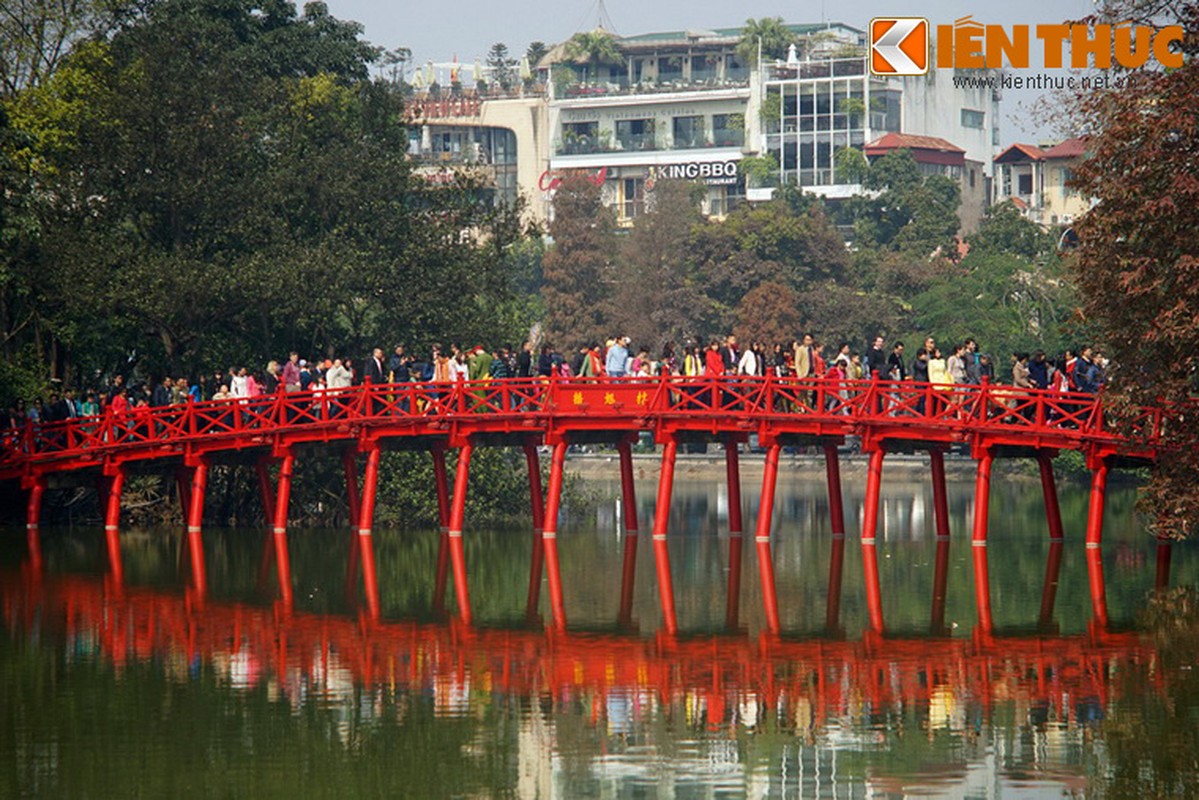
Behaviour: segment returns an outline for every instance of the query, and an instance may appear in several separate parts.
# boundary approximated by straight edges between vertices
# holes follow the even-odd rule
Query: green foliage
[[[1024,216],[1011,200],[989,207],[977,232],[968,238],[971,252],[986,253],[1008,253],[1021,256],[1031,261],[1044,258],[1054,253],[1055,237]]]
[[[597,29],[592,31],[575,33],[565,45],[565,55],[578,63],[586,65],[590,70],[592,79],[598,76],[598,68],[607,65],[618,65],[624,63],[624,57],[614,35],[602,29]]]
[[[759,50],[763,59],[781,59],[786,57],[790,44],[798,44],[798,39],[794,33],[789,30],[782,17],[765,17],[760,19],[749,18],[742,29],[740,40],[736,49],[738,57],[744,63],[754,66],[758,64]]]
[[[548,229],[554,244],[543,259],[545,281],[542,292],[548,315],[546,334],[551,342],[559,344],[603,339],[607,335],[604,304],[609,277],[616,253],[615,222],[611,211],[602,203],[600,187],[584,177],[571,176],[564,180],[555,193],[553,221]]]
[[[834,161],[835,172],[842,182],[853,183],[861,183],[869,172],[869,165],[861,150],[851,147],[845,147],[837,152]]]
[[[533,41],[528,45],[525,55],[529,62],[530,68],[536,69],[540,62],[549,51],[549,49],[545,43],[541,41]]]
[[[492,80],[504,90],[509,90],[515,84],[517,77],[515,67],[519,63],[517,59],[511,58],[506,43],[496,43],[491,46],[487,57],[486,64],[491,70]]]
[[[21,191],[10,203],[23,209],[20,238],[5,236],[2,289],[7,359],[18,346],[31,342],[60,377],[72,362],[112,370],[133,355],[142,370],[180,373],[237,363],[258,364],[293,347],[308,353],[358,355],[381,341],[425,341],[448,336],[492,341],[509,336],[537,311],[515,294],[506,264],[509,248],[524,238],[520,208],[497,208],[485,201],[487,188],[464,176],[447,186],[433,186],[412,175],[407,159],[401,87],[393,81],[370,82],[366,70],[379,51],[358,39],[360,26],[331,18],[322,3],[309,4],[301,17],[286,3],[259,8],[238,2],[165,0],[130,17],[109,40],[78,46],[53,76],[9,101],[3,160]],[[5,230],[17,230],[16,215],[5,213]]]
[[[739,173],[745,176],[747,188],[764,188],[778,185],[779,179],[779,164],[776,156],[772,152],[759,156],[748,156],[741,159],[738,166]]]

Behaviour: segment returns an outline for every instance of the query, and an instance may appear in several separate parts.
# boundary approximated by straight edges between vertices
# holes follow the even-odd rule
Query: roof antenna
[[[616,32],[613,22],[606,8],[604,0],[597,0],[596,5],[596,9],[597,25],[602,28],[612,33]]]

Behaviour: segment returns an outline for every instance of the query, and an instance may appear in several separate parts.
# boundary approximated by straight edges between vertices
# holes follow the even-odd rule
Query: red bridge
[[[360,563],[367,605],[373,618],[379,616],[377,580],[371,540],[380,452],[385,448],[431,452],[442,530],[438,561],[438,589],[452,567],[459,617],[468,625],[472,618],[462,537],[471,453],[478,446],[520,446],[527,457],[534,533],[528,607],[537,608],[543,568],[547,576],[554,627],[564,630],[566,621],[556,539],[565,456],[569,444],[606,442],[618,446],[624,499],[626,593],[630,602],[638,531],[630,446],[644,432],[664,447],[653,527],[653,548],[665,631],[677,632],[667,537],[674,467],[680,442],[721,441],[727,458],[730,514],[730,581],[739,580],[742,530],[738,446],[754,434],[766,453],[756,543],[767,626],[777,634],[780,620],[769,542],[780,449],[784,446],[819,446],[826,455],[833,536],[843,540],[845,528],[837,448],[855,436],[870,459],[861,539],[871,629],[884,631],[875,537],[883,462],[887,452],[929,452],[938,542],[949,540],[949,524],[943,455],[951,446],[964,446],[978,463],[973,538],[977,608],[990,619],[986,553],[989,486],[995,458],[1034,457],[1040,465],[1051,541],[1061,542],[1063,535],[1051,460],[1062,450],[1080,450],[1093,474],[1086,537],[1088,556],[1098,560],[1107,477],[1112,468],[1152,464],[1158,457],[1165,417],[1159,409],[1142,410],[1117,427],[1106,422],[1101,401],[1093,396],[984,385],[937,386],[907,382],[800,380],[769,377],[683,378],[665,376],[649,379],[519,379],[443,384],[404,383],[315,393],[283,393],[265,398],[180,405],[37,426],[8,433],[0,450],[0,480],[19,480],[28,493],[27,520],[31,552],[36,554],[41,500],[49,478],[74,475],[100,477],[110,561],[119,575],[118,535],[122,484],[130,469],[175,470],[187,524],[193,583],[202,595],[206,582],[200,549],[204,498],[209,468],[214,464],[250,464],[257,468],[264,509],[273,509],[272,548],[279,568],[281,599],[290,606],[291,584],[286,535],[292,475],[296,457],[320,449],[341,453],[351,516],[357,521],[347,579],[354,580]],[[548,491],[543,494],[537,447],[553,447]],[[449,489],[445,457],[447,448],[459,449],[452,497]],[[366,460],[361,487],[358,476],[359,456]],[[274,486],[267,467],[279,464]]]

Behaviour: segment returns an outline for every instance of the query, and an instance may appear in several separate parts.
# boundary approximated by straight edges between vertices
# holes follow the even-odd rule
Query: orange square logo
[[[872,18],[869,28],[870,52],[870,69],[873,74],[885,76],[921,75],[927,72],[929,64],[929,25],[927,19],[906,17],[886,18]]]

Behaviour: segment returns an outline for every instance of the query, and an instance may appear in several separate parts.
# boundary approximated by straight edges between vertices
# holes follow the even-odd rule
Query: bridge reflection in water
[[[98,477],[105,504],[105,531],[112,572],[121,578],[119,531],[122,485],[129,469],[175,470],[187,530],[193,586],[201,599],[207,591],[201,537],[208,473],[215,463],[255,465],[264,513],[272,523],[263,549],[277,563],[281,601],[290,608],[293,590],[287,536],[292,478],[298,454],[321,451],[341,455],[353,529],[346,592],[356,594],[359,571],[368,614],[379,619],[379,591],[372,537],[381,449],[426,451],[432,455],[442,535],[437,558],[436,607],[442,607],[451,573],[459,619],[469,625],[473,618],[463,540],[465,507],[472,451],[479,446],[521,447],[527,459],[533,534],[527,606],[534,616],[545,576],[554,628],[566,631],[566,614],[557,537],[566,452],[571,443],[606,442],[619,451],[626,531],[621,618],[628,618],[639,533],[630,447],[645,432],[663,448],[652,526],[652,550],[664,629],[673,634],[678,629],[667,535],[678,448],[694,441],[721,442],[726,454],[729,503],[729,598],[736,598],[742,575],[742,517],[739,448],[753,434],[766,451],[754,540],[766,625],[772,634],[782,632],[770,539],[781,448],[793,445],[814,447],[825,452],[832,536],[841,543],[846,532],[838,447],[856,436],[869,459],[860,538],[870,628],[885,633],[877,545],[883,463],[888,452],[928,452],[938,541],[950,539],[943,455],[953,447],[966,448],[977,463],[971,536],[979,626],[990,630],[987,542],[992,468],[996,458],[1030,458],[1039,464],[1050,540],[1059,544],[1064,537],[1052,460],[1063,449],[1082,452],[1092,476],[1085,534],[1095,618],[1105,618],[1100,558],[1106,488],[1110,470],[1155,462],[1168,415],[1160,409],[1140,409],[1122,429],[1108,424],[1099,397],[984,385],[939,387],[911,382],[662,377],[658,379],[510,380],[453,384],[363,386],[338,394],[285,393],[247,403],[222,401],[152,409],[141,417],[98,417],[25,429],[0,441],[0,480],[20,480],[26,490],[30,555],[37,560],[41,504],[48,481]],[[552,447],[548,487],[542,492],[538,446]],[[458,452],[451,494],[445,454],[450,447]],[[737,617],[734,599],[727,614]]]
[[[1087,558],[1095,612],[1085,634],[1058,636],[1052,619],[1063,544],[1050,545],[1038,619],[1016,634],[994,629],[987,602],[970,636],[947,637],[944,617],[949,542],[937,541],[928,636],[888,637],[868,629],[856,642],[840,637],[840,589],[845,539],[838,539],[830,552],[826,637],[798,640],[765,633],[755,640],[742,635],[681,637],[665,632],[652,638],[621,634],[478,628],[456,621],[439,624],[377,620],[364,605],[358,615],[321,615],[296,611],[281,601],[265,606],[214,600],[190,584],[183,591],[127,585],[116,570],[103,576],[47,575],[33,559],[0,576],[4,627],[31,640],[62,643],[73,655],[89,654],[121,668],[140,661],[160,664],[180,682],[195,681],[200,673],[215,674],[228,688],[267,691],[298,709],[311,702],[348,709],[355,715],[387,714],[399,695],[431,696],[436,716],[462,717],[498,697],[519,698],[541,712],[571,708],[608,736],[626,735],[653,718],[673,720],[691,730],[786,730],[826,779],[837,781],[836,751],[868,749],[872,726],[890,729],[915,715],[931,736],[939,729],[965,735],[996,726],[1016,703],[1018,719],[1050,721],[1066,730],[1079,730],[1102,718],[1131,675],[1144,676],[1141,691],[1165,693],[1165,676],[1152,641],[1138,633],[1108,631],[1101,564]],[[913,776],[902,768],[890,775],[885,766],[872,769],[865,781],[870,790],[899,790]],[[941,785],[969,783],[968,765],[956,763],[928,780]],[[691,765],[683,755],[669,760],[673,770],[713,769],[711,753]],[[1050,777],[1078,789],[1087,785],[1082,772]],[[1169,564],[1160,559],[1155,584],[1165,586]],[[975,568],[986,570],[985,548],[974,548]],[[735,599],[727,607],[729,625],[737,627]],[[623,618],[627,586],[618,600]],[[730,763],[746,770],[734,751]],[[602,759],[612,769],[619,755]]]

